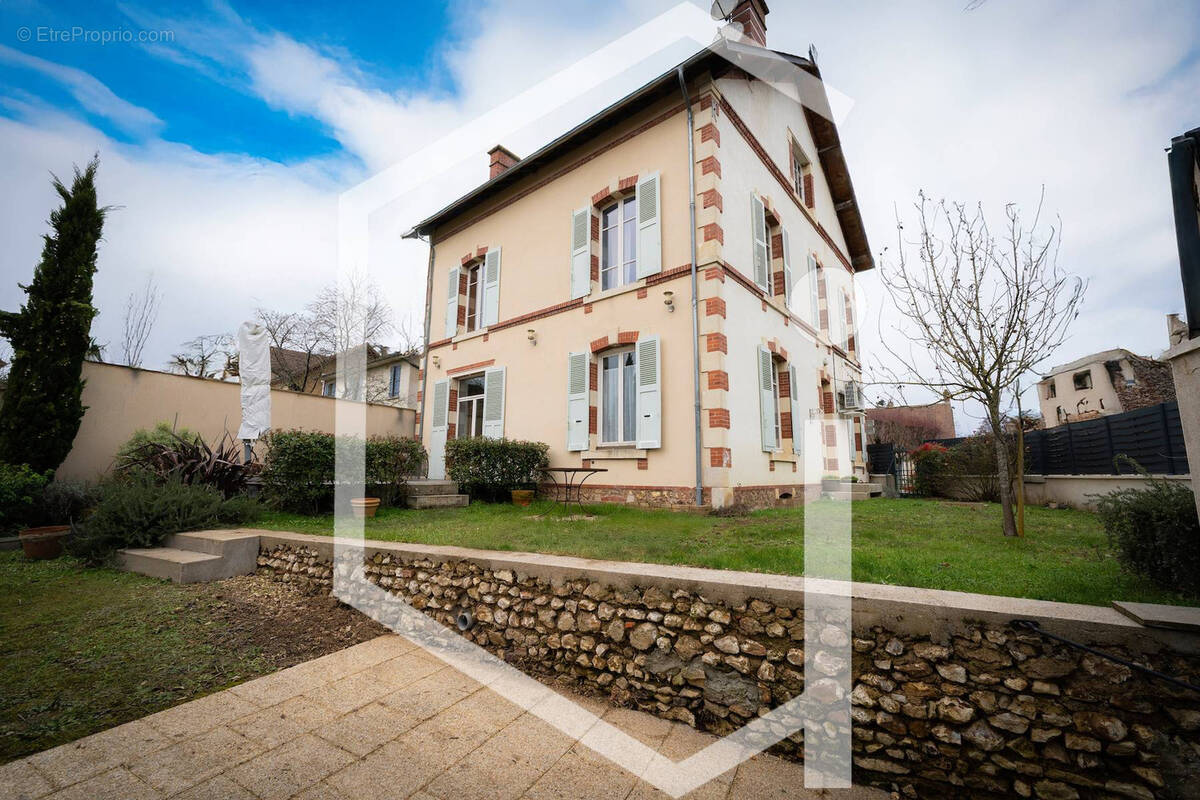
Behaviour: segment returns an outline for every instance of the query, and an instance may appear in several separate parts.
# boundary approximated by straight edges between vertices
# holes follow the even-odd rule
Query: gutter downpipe
[[[428,394],[429,361],[430,357],[429,349],[431,320],[433,271],[434,263],[434,247],[431,234],[428,240],[422,239],[419,233],[414,230],[412,238],[427,242],[429,248],[424,326],[424,346],[421,385],[420,421],[417,432],[418,438],[424,445],[423,432],[426,415],[424,411]]]
[[[683,65],[676,68],[681,91],[685,101],[687,130],[689,191],[691,262],[690,266],[693,367],[694,397],[695,481],[695,506],[703,506],[702,473],[701,405],[698,306],[696,223],[694,137],[694,122],[692,106],[686,85]]]

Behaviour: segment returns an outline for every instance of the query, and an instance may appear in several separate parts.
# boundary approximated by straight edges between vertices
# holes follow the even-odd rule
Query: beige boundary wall
[[[1095,510],[1097,497],[1120,489],[1143,489],[1148,487],[1149,479],[1137,475],[1026,475],[1024,485],[1026,502],[1033,505],[1054,505],[1091,510]],[[1176,482],[1191,488],[1191,475],[1151,475],[1151,479]],[[952,488],[949,493],[954,494]]]
[[[57,472],[57,477],[93,481],[109,470],[116,451],[137,429],[150,428],[162,421],[193,430],[211,444],[228,431],[235,436],[241,421],[239,384],[103,363],[86,362],[83,368],[84,388],[81,400],[87,408],[71,452]],[[314,395],[278,390],[271,392],[273,426],[277,429],[300,429],[333,432],[335,399]],[[367,407],[367,433],[413,436],[415,411],[372,404]]]
[[[1200,696],[1170,689],[1123,666],[1012,627],[1012,619],[1036,620],[1044,630],[1093,645],[1196,683],[1200,677],[1200,635],[1146,628],[1109,608],[859,583],[853,584],[852,730],[855,779],[918,798],[1142,798],[1193,797],[1200,762]],[[474,642],[533,674],[723,736],[803,691],[804,647],[822,644],[805,642],[803,578],[400,543],[365,542],[367,578],[450,628],[460,610],[471,610],[478,622],[468,635]],[[260,530],[259,571],[282,580],[329,589],[332,577],[333,538]],[[794,734],[772,750],[785,758],[802,757],[802,734]],[[846,646],[843,632],[827,625],[820,641]]]

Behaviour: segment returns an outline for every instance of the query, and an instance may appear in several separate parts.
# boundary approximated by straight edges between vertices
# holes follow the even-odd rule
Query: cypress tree
[[[91,324],[97,312],[92,303],[97,250],[107,209],[97,206],[95,178],[99,160],[96,156],[82,171],[76,166],[70,189],[53,175],[53,185],[63,202],[50,216],[51,233],[45,235],[42,255],[31,283],[25,287],[26,301],[19,312],[0,311],[0,334],[9,341],[14,352],[7,386],[0,409],[0,461],[28,464],[38,472],[57,468],[69,453],[85,409],[81,401],[83,359],[93,345],[90,335]]]

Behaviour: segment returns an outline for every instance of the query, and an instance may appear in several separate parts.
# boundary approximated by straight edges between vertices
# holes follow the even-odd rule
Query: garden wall
[[[1106,660],[1013,628],[1013,618],[1036,620],[1044,630],[1101,647],[1196,683],[1200,681],[1200,635],[1142,627],[1109,608],[853,583],[852,729],[855,779],[917,798],[1200,798],[1200,698]],[[479,621],[468,637],[526,671],[577,689],[606,694],[611,700],[724,736],[804,690],[803,578],[368,541],[365,552],[367,578],[447,625],[464,605]],[[328,590],[331,585],[333,542],[329,537],[260,532],[259,572]],[[803,734],[793,734],[773,749],[785,758],[801,758]],[[847,645],[836,627],[824,627],[817,647]]]
[[[212,443],[228,431],[235,436],[241,421],[240,384],[95,362],[84,362],[82,375],[86,383],[81,397],[86,410],[70,454],[56,473],[56,477],[93,481],[108,471],[118,449],[138,429],[154,427],[160,420],[190,429]],[[273,428],[333,432],[335,398],[274,389],[271,394]],[[415,430],[413,410],[373,404],[367,406],[367,430],[369,434],[412,436]]]
[[[1140,489],[1149,488],[1149,479],[1138,475],[1026,475],[1024,481],[1026,503],[1033,505],[1046,505],[1055,504],[1059,506],[1092,510],[1096,508],[1096,496],[1127,488]],[[953,478],[944,477],[939,479],[944,484],[946,495],[953,498],[964,499],[964,495],[956,491]],[[1178,482],[1190,488],[1191,475],[1155,475],[1151,478]]]

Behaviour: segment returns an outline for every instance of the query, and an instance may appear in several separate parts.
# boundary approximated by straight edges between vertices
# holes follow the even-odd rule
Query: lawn
[[[383,629],[347,608],[329,608],[326,599],[302,597],[295,589],[254,575],[214,583],[182,586],[115,570],[85,568],[70,558],[30,563],[17,552],[0,552],[0,672],[5,677],[0,699],[0,763],[99,731],[382,633]]]
[[[1085,511],[1028,507],[1026,538],[1007,539],[1000,534],[1000,509],[996,504],[961,504],[917,499],[874,499],[853,504],[853,578],[862,581],[1100,605],[1120,600],[1200,605],[1200,599],[1187,599],[1159,589],[1143,579],[1123,573],[1107,547],[1105,535],[1095,515]],[[589,519],[566,518],[551,503],[539,502],[527,510],[509,505],[473,504],[467,508],[430,511],[383,509],[366,523],[366,538],[498,550],[543,552],[598,558],[789,574],[803,574],[803,508],[763,510],[742,516],[722,516],[600,505],[587,507]],[[332,516],[310,517],[270,512],[259,527],[325,535],[332,535]]]

